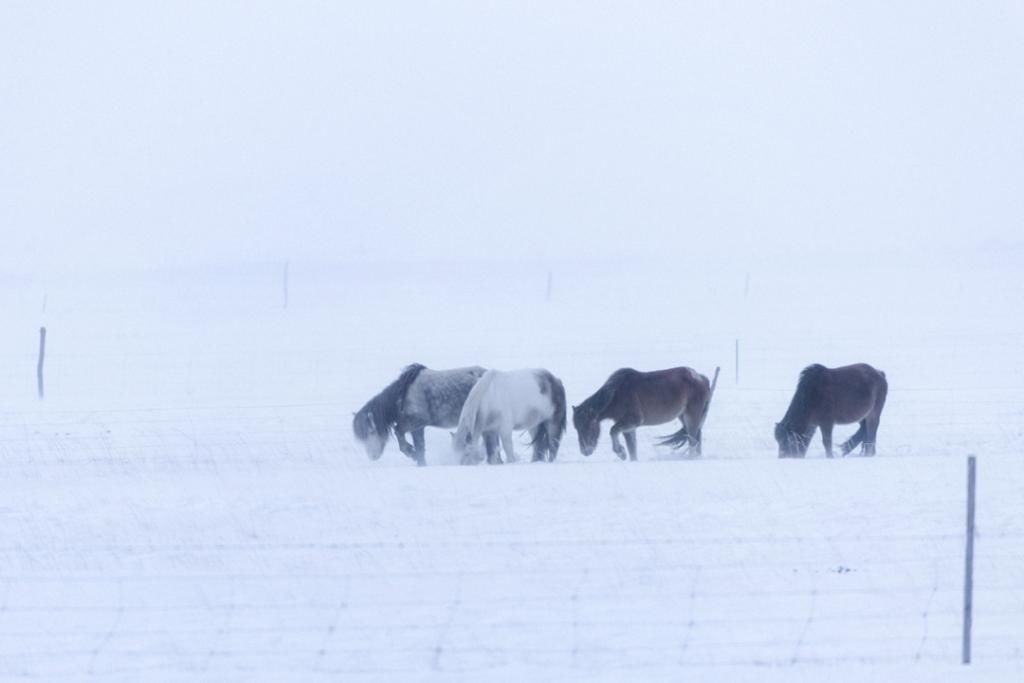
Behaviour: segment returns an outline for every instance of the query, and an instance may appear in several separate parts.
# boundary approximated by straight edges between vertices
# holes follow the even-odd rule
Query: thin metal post
[[[38,396],[41,401],[44,397],[44,377],[43,373],[45,354],[46,328],[41,326],[40,331],[39,353],[37,367],[37,380]]]
[[[973,565],[975,521],[976,457],[969,454],[967,461],[967,512],[964,593],[963,621],[962,663],[968,665],[971,661],[971,639],[973,600]]]
[[[735,365],[735,381],[738,386],[739,380],[739,341],[738,337],[735,341],[735,357],[734,361]]]

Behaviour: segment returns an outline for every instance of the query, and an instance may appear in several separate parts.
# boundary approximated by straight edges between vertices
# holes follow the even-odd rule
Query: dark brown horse
[[[881,413],[886,400],[888,387],[885,373],[862,363],[832,369],[816,364],[808,366],[801,372],[795,394],[785,415],[775,427],[775,438],[779,445],[779,457],[804,457],[816,429],[820,427],[826,455],[832,457],[832,432],[834,424],[851,424],[859,421],[860,426],[856,433],[840,447],[844,457],[862,442],[862,454],[869,456],[875,454],[875,442]]]
[[[578,406],[573,406],[573,422],[578,433],[581,452],[587,457],[595,450],[600,434],[600,421],[607,419],[615,421],[610,431],[614,453],[624,460],[628,456],[617,436],[623,434],[630,460],[636,460],[636,429],[641,426],[663,424],[678,418],[683,425],[679,431],[663,439],[662,444],[678,447],[688,444],[697,455],[701,451],[701,428],[711,393],[708,378],[689,368],[678,367],[654,372],[641,372],[631,368],[619,369],[612,374],[600,389]]]

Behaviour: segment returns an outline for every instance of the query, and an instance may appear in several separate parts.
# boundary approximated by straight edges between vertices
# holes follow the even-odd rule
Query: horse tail
[[[663,446],[669,446],[676,449],[699,442],[700,433],[708,413],[715,385],[704,375],[693,370],[693,374],[697,379],[703,391],[703,398],[700,404],[700,411],[696,424],[692,425],[697,432],[692,435],[684,422],[679,431],[661,438],[658,443]],[[717,383],[717,367],[714,383]]]
[[[841,445],[840,449],[843,456],[847,455],[857,447],[861,443],[862,443],[866,435],[866,421],[862,420],[858,429],[846,442]]]
[[[554,411],[551,422],[554,429],[554,434],[548,434],[549,441],[558,444],[565,432],[567,425],[567,407],[566,396],[564,386],[560,379],[549,373],[552,391],[552,402],[554,407]]]
[[[534,447],[536,452],[549,452],[549,459],[553,459],[557,453],[558,446],[567,427],[567,419],[566,398],[564,386],[558,378],[548,371],[544,370],[540,372],[539,376],[546,381],[546,386],[542,386],[542,392],[547,393],[545,389],[549,391],[552,405],[552,414],[550,418],[538,425],[530,445]]]
[[[659,439],[658,444],[664,446],[669,446],[675,449],[680,448],[690,442],[690,436],[685,424],[679,431]]]

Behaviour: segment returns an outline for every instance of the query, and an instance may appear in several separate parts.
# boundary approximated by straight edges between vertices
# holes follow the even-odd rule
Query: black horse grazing
[[[425,464],[425,442],[424,427],[431,426],[450,428],[456,426],[463,406],[470,391],[486,370],[480,367],[468,367],[442,371],[432,370],[420,364],[412,364],[404,369],[398,378],[366,403],[353,417],[353,433],[363,443],[369,457],[374,460],[380,457],[391,432],[393,431],[401,451],[421,466]],[[414,444],[409,444],[405,437],[405,432],[411,432]]]
[[[600,389],[578,406],[573,406],[573,422],[578,433],[581,452],[587,457],[595,450],[600,434],[600,421],[607,419],[615,421],[610,431],[614,453],[624,460],[628,456],[617,438],[621,432],[624,436],[630,460],[636,460],[636,430],[639,426],[664,424],[678,418],[683,425],[679,431],[660,442],[677,448],[687,444],[699,455],[701,447],[701,429],[711,394],[710,384],[706,377],[687,367],[678,367],[654,372],[641,372],[631,368],[619,369],[611,375]]]
[[[832,457],[832,432],[834,424],[851,424],[859,421],[860,427],[853,436],[841,446],[842,455],[846,455],[863,442],[862,453],[868,456],[875,455],[875,442],[881,413],[886,400],[888,388],[885,373],[862,363],[831,369],[815,363],[801,372],[795,394],[785,415],[775,427],[775,438],[779,445],[779,457],[804,457],[816,429],[820,427],[826,455]]]

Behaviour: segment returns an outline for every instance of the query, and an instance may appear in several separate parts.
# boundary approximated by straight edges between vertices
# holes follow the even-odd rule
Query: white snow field
[[[606,263],[589,261],[290,264],[288,307],[283,306],[282,264],[69,278],[6,278],[0,292],[0,678],[6,680],[244,681],[579,680],[1024,680],[1024,405],[1021,400],[1024,252],[994,246],[966,253],[773,255],[741,264],[700,254]],[[686,460],[653,444],[674,426],[641,430],[640,463],[619,463],[605,435],[592,458],[581,457],[571,425],[556,464],[454,467],[444,431],[428,432],[428,468],[417,468],[390,443],[381,461],[370,462],[350,433],[350,415],[414,360],[432,366],[547,367],[564,380],[571,404],[588,396],[619,366],[652,369],[677,365],[723,370],[705,428],[705,456]],[[891,385],[875,458],[825,459],[817,440],[805,460],[777,460],[771,426],[782,416],[803,365],[861,362],[885,369]],[[979,456],[973,664],[959,664],[964,557],[965,455]],[[47,326],[46,400],[35,398],[37,329]]]

